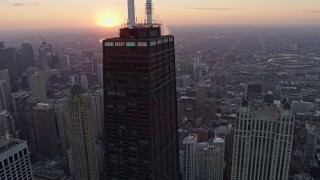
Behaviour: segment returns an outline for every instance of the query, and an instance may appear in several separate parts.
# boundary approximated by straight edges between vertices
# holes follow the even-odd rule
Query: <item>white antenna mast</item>
[[[152,27],[153,22],[153,18],[152,16],[153,12],[152,5],[152,0],[146,0],[146,7],[147,23],[147,27]]]
[[[134,0],[128,0],[128,27],[129,29],[133,29],[133,28],[135,25],[135,4]]]

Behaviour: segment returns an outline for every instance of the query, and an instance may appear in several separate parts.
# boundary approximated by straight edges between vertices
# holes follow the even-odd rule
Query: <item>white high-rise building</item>
[[[70,121],[67,126],[68,132],[68,137],[69,149],[68,153],[69,157],[69,164],[71,173],[74,179],[81,180],[94,180],[99,179],[98,165],[94,131],[93,119],[91,108],[91,103],[90,96],[87,94],[85,89],[79,85],[76,85],[72,87],[67,103],[70,116]]]
[[[184,166],[183,179],[186,180],[192,180],[196,179],[196,149],[198,141],[197,135],[195,134],[190,134],[189,136],[185,138],[183,142],[184,148]]]
[[[264,103],[262,108],[255,108],[255,106],[249,102],[248,98],[244,97],[237,113],[234,137],[233,152],[232,167],[231,180],[255,180],[257,179],[262,180],[281,180],[288,179],[288,174],[292,147],[294,124],[294,116],[293,118],[290,104],[284,99],[281,101],[281,105],[278,110],[274,104],[273,95],[266,95],[264,99]]]
[[[104,111],[103,94],[103,90],[97,90],[91,94],[91,104],[93,116],[94,127],[95,131],[95,135],[96,139],[103,139],[105,136],[104,115]]]
[[[88,88],[88,80],[86,75],[81,75],[81,79],[80,82],[82,87],[87,90]]]
[[[0,137],[0,179],[3,180],[10,180],[8,179],[16,180],[32,180],[33,178],[30,159],[27,147],[27,142],[25,141],[14,139],[10,139],[2,137]]]
[[[33,96],[37,98],[42,102],[46,102],[47,100],[46,91],[45,82],[45,78],[43,73],[41,72],[35,72],[34,74],[30,76],[29,81],[30,90],[32,95]]]

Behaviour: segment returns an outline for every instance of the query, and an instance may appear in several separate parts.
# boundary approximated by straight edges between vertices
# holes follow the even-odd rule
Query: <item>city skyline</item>
[[[282,0],[278,2],[270,2],[266,0],[256,1],[250,0],[230,1],[216,1],[202,0],[199,2],[176,0],[173,1],[165,0],[153,2],[157,7],[154,14],[156,22],[171,25],[222,24],[319,24],[320,12],[320,2],[316,0],[310,0],[307,4],[297,0]],[[99,0],[93,1],[86,1],[82,0],[78,1],[76,5],[65,0],[57,2],[52,0],[38,1],[34,0],[30,1],[24,0],[15,1],[1,0],[0,3],[0,26],[4,29],[18,29],[43,28],[88,27],[103,26],[119,26],[127,21],[126,6],[127,1],[123,0],[119,1],[112,0],[106,1]],[[139,22],[143,22],[145,18],[144,13],[144,6],[145,2],[142,0],[136,0],[136,17]]]
[[[0,0],[0,91],[0,179],[28,179],[123,180],[256,180],[302,180],[320,180],[320,43],[319,0],[310,0],[304,4],[297,0],[281,0],[277,2],[246,0],[201,0],[197,1],[167,0],[97,0],[90,2],[83,0],[76,1]]]

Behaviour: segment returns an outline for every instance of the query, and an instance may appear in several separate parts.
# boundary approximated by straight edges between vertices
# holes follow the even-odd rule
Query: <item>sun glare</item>
[[[120,21],[118,17],[115,13],[109,12],[101,12],[97,13],[97,14],[95,18],[96,24],[99,26],[107,27],[111,27],[120,25]]]

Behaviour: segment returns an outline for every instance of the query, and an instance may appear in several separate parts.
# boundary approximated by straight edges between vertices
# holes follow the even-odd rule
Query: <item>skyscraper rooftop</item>
[[[86,90],[80,85],[74,85],[71,89],[70,93],[73,94],[82,94],[86,93]]]

